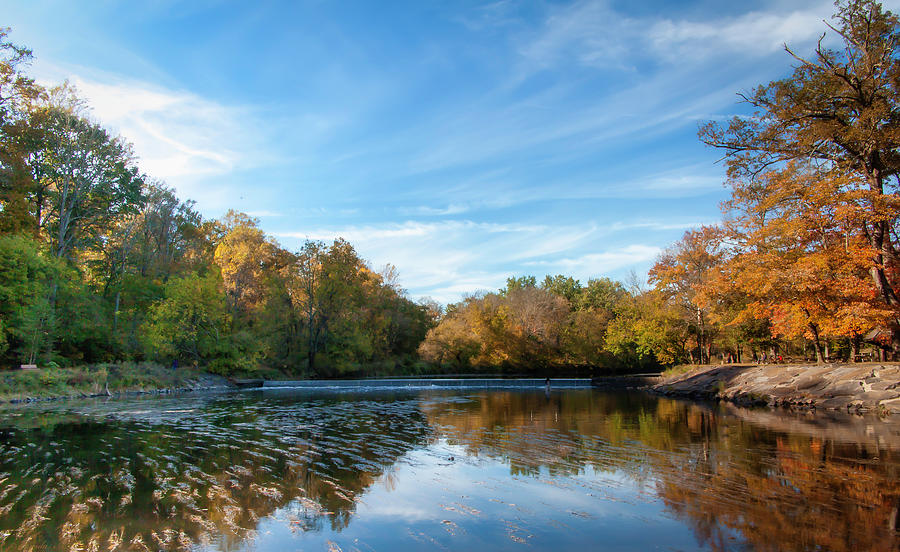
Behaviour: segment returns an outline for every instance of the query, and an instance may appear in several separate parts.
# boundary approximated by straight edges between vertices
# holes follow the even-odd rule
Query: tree
[[[528,275],[529,276],[511,277],[507,278],[507,284],[505,288],[499,290],[500,295],[505,295],[514,290],[532,287],[537,287],[537,282],[536,277],[532,275]]]
[[[663,297],[681,306],[693,324],[697,340],[698,356],[700,363],[710,363],[712,329],[709,323],[709,309],[697,298],[702,286],[708,282],[714,268],[721,262],[723,254],[720,248],[722,236],[721,229],[713,226],[705,226],[697,230],[689,230],[683,235],[682,239],[664,252],[649,272],[650,282],[655,284],[657,290],[661,292]]]
[[[25,159],[32,148],[36,134],[28,123],[28,106],[42,95],[43,90],[21,70],[31,61],[31,50],[8,41],[9,28],[0,28],[0,230],[12,233],[32,230],[33,226],[29,216],[27,192],[31,187],[26,181]]]
[[[829,337],[848,337],[857,349],[862,336],[875,327],[890,322],[892,312],[879,298],[878,292],[867,272],[870,266],[871,249],[854,224],[855,205],[846,178],[840,178],[834,170],[824,171],[800,161],[789,163],[784,169],[761,174],[752,184],[736,180],[731,200],[724,205],[730,210],[726,225],[737,252],[720,282],[734,282],[749,298],[743,313],[738,313],[735,321],[746,321],[754,317],[770,319],[775,333],[788,337],[804,337],[812,340],[818,362],[824,361],[824,342]]]
[[[50,306],[51,283],[57,280],[61,271],[59,264],[43,255],[37,243],[25,236],[0,236],[0,320],[3,324],[1,340],[16,354],[18,359],[26,363],[34,363],[39,356],[51,351],[56,337],[56,318]]]
[[[677,304],[656,289],[632,295],[620,308],[618,315],[608,326],[605,342],[606,349],[617,356],[624,362],[636,368],[649,366],[670,365],[693,360],[688,346],[692,333],[690,325],[684,315],[683,305]]]
[[[188,357],[196,363],[220,360],[227,356],[230,346],[228,341],[231,319],[227,311],[221,277],[213,271],[202,277],[195,273],[182,277],[171,278],[165,287],[165,298],[151,308],[148,322],[145,327],[148,348],[154,356],[171,357]]]
[[[504,343],[509,352],[509,363],[528,368],[538,367],[543,368],[560,363],[562,337],[569,317],[570,307],[566,299],[545,289],[530,287],[526,287],[507,292],[505,304],[509,326],[508,330],[509,336]]]
[[[564,275],[559,274],[551,277],[547,275],[541,285],[542,288],[567,300],[573,309],[577,307],[578,300],[582,292],[582,287],[579,281],[572,277],[568,277]]]
[[[448,361],[457,369],[467,368],[480,349],[480,343],[463,316],[458,312],[454,312],[446,317],[434,328],[429,329],[424,340],[418,348],[418,353],[424,361],[435,363],[440,370]]]
[[[581,309],[602,309],[614,314],[618,307],[626,297],[628,293],[624,286],[619,282],[604,277],[602,278],[593,278],[588,281],[587,285],[582,288],[580,294],[575,301],[576,308]]]
[[[110,136],[105,129],[84,117],[85,105],[68,85],[53,89],[48,103],[33,112],[34,123],[41,131],[40,148],[30,160],[31,172],[39,188],[35,198],[36,220],[48,233],[53,252],[57,257],[69,257],[75,248],[96,245],[98,236],[116,218],[136,209],[139,205],[143,179],[132,162],[128,145],[121,140]]]
[[[271,270],[270,266],[274,258],[276,246],[267,239],[263,231],[258,228],[258,220],[251,218],[244,214],[229,210],[224,219],[228,231],[215,248],[215,261],[221,271],[226,292],[232,304],[239,312],[246,313],[256,309],[262,302],[265,289],[263,276]]]
[[[900,204],[898,189],[900,174],[900,49],[900,23],[895,15],[885,10],[875,0],[847,0],[839,3],[833,24],[826,24],[842,41],[842,50],[830,50],[820,40],[812,58],[807,59],[787,49],[798,64],[791,76],[759,87],[743,98],[757,110],[753,117],[735,118],[724,128],[715,123],[708,123],[700,129],[701,139],[708,144],[725,150],[731,177],[752,179],[764,172],[792,160],[806,160],[817,164],[821,170],[835,172],[846,179],[847,191],[855,196],[855,211],[850,219],[871,248],[867,269],[883,305],[894,312],[890,324],[894,353],[900,355],[900,299],[898,295],[898,237],[895,231]]]
[[[32,55],[32,51],[25,47],[14,44],[7,39],[11,28],[0,28],[0,124],[5,124],[12,113],[21,111],[22,103],[35,99],[40,95],[41,89],[34,81],[23,72],[22,68],[30,62]]]

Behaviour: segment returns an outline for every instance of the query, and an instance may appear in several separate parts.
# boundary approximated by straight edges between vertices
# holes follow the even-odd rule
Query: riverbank
[[[900,365],[879,363],[843,364],[836,363],[819,365],[729,365],[699,367],[683,373],[666,377],[648,389],[653,392],[669,396],[705,400],[723,400],[742,405],[763,405],[795,408],[900,414]]]
[[[223,389],[230,387],[226,378],[191,367],[173,369],[156,363],[144,362],[136,363],[127,362],[112,364],[100,364],[66,368],[41,368],[13,370],[0,373],[0,401],[13,403],[72,398],[104,396],[116,396],[132,394],[168,393],[172,392]]]

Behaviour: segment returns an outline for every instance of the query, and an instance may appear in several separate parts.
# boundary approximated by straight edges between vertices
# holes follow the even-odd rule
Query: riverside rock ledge
[[[814,365],[728,365],[699,367],[687,372],[667,377],[649,388],[653,392],[669,396],[706,400],[723,400],[744,405],[766,405],[808,409],[841,410],[856,412],[873,412],[881,414],[900,414],[900,364],[836,364]]]

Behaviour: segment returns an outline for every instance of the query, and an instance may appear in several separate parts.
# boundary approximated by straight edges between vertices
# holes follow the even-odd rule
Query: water
[[[0,410],[0,550],[312,550],[335,551],[452,550],[898,550],[897,518],[900,499],[900,420],[815,416],[680,402],[636,393],[608,393],[592,391],[457,390],[351,391],[268,390],[242,393],[31,405]]]

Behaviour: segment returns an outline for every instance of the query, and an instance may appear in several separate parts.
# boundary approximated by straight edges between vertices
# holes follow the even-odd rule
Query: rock
[[[851,396],[860,393],[863,389],[863,382],[855,380],[850,381],[846,381],[830,386],[826,389],[826,394],[829,396],[845,396],[843,395]]]
[[[875,367],[853,364],[831,364],[829,365],[797,366],[786,367],[778,365],[734,367],[724,371],[720,366],[701,369],[659,383],[651,389],[661,394],[699,399],[725,400],[744,405],[755,406],[765,404],[813,411],[818,408],[845,410],[860,412],[875,410],[890,412],[900,411],[900,366],[882,365]]]
[[[868,403],[876,404],[881,401],[888,400],[900,397],[900,394],[895,391],[868,391],[855,396],[856,399]]]

